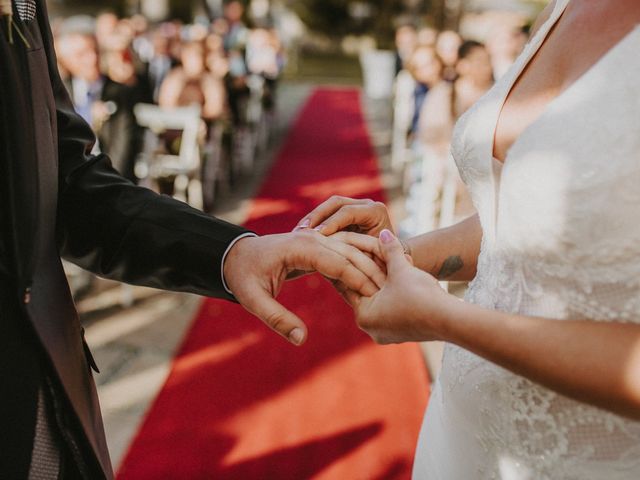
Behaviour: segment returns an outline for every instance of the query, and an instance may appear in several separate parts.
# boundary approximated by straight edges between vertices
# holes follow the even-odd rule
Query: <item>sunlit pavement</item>
[[[194,295],[169,293],[138,287],[122,287],[112,282],[99,281],[96,292],[78,302],[87,338],[101,371],[96,377],[108,442],[115,469],[119,465],[148,408],[166,379],[174,353],[179,346],[200,303],[200,299]],[[295,115],[311,90],[312,85],[291,83],[282,86],[279,93],[277,124],[271,149],[260,161],[251,179],[246,180],[234,194],[220,203],[215,215],[235,223],[241,223],[245,220],[248,205]],[[369,101],[365,99],[364,104],[372,142],[377,149],[391,210],[398,219],[402,215],[403,205],[398,176],[390,173],[388,168],[391,137],[390,130],[390,103],[382,101]],[[132,305],[123,309],[123,304]]]

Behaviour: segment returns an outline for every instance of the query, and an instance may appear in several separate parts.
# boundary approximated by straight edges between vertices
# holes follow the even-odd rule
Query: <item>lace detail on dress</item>
[[[569,399],[483,360],[470,352],[447,344],[446,354],[447,366],[456,365],[451,371],[443,371],[439,387],[445,389],[450,396],[473,395],[479,428],[475,431],[475,440],[486,459],[511,459],[513,468],[521,470],[520,476],[506,477],[500,475],[500,469],[489,464],[477,468],[480,478],[496,479],[509,478],[529,478],[538,480],[565,479],[601,479],[606,474],[607,479],[634,479],[640,470],[640,424],[590,406]],[[453,416],[448,421],[458,421]]]

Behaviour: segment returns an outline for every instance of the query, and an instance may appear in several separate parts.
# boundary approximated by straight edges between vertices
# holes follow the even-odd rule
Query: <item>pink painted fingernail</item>
[[[292,343],[297,346],[301,345],[304,339],[304,334],[303,330],[299,328],[296,328],[290,332],[289,337],[288,337],[291,342]]]
[[[391,231],[384,229],[380,234],[380,238],[383,244],[388,244],[392,242],[393,242],[395,238]]]
[[[315,231],[320,232],[321,232],[321,230],[326,226],[323,224],[321,225],[320,225],[314,228]]]
[[[297,231],[302,229],[309,228],[311,223],[310,219],[305,219],[293,229],[293,231]]]

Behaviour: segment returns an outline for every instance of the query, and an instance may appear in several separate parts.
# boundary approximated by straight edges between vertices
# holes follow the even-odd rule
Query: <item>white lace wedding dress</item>
[[[558,0],[557,7],[507,75],[458,122],[451,149],[481,218],[483,238],[477,273],[465,300],[493,309],[556,319],[640,322],[640,28],[635,28],[571,86],[547,106],[541,117],[525,130],[509,151],[504,166],[492,158],[492,143],[499,113],[510,89],[566,7],[568,0]],[[640,424],[559,395],[455,346],[447,344],[442,369],[428,406],[416,454],[413,478],[433,480],[544,480],[549,479],[594,480],[640,480]]]

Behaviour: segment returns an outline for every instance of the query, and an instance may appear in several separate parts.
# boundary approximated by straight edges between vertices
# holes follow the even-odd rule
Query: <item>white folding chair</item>
[[[200,129],[201,125],[201,107],[197,105],[167,109],[152,104],[137,104],[134,109],[137,122],[140,126],[147,128],[144,149],[137,162],[135,172],[137,177],[142,180],[149,179],[156,181],[162,178],[174,178],[174,197],[187,202],[195,208],[203,209],[203,198],[201,176]],[[163,133],[174,130],[182,132],[179,151],[177,155],[166,153],[162,147],[160,138]]]
[[[394,108],[392,134],[392,143],[391,164],[394,171],[400,171],[411,161],[412,153],[407,140],[407,134],[410,128],[415,109],[414,100],[415,81],[408,71],[402,70],[397,76],[394,88]]]
[[[439,228],[444,228],[452,225],[455,221],[456,205],[458,195],[459,177],[458,170],[452,155],[450,153],[447,158],[444,174],[444,179],[442,185],[442,190],[440,203],[439,220],[438,224]]]

